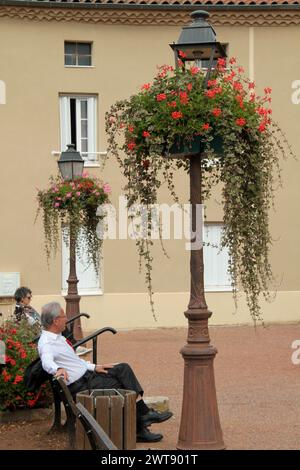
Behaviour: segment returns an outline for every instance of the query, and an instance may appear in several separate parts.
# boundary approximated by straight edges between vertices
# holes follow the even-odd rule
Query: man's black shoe
[[[159,412],[151,408],[148,412],[147,414],[143,415],[140,417],[141,421],[144,426],[148,426],[152,424],[153,423],[160,423],[167,420],[173,416],[173,413],[169,411],[161,412]]]
[[[147,427],[143,427],[142,429],[137,432],[137,436],[136,441],[139,442],[156,442],[160,441],[163,437],[163,435],[159,433],[153,433],[149,431]]]

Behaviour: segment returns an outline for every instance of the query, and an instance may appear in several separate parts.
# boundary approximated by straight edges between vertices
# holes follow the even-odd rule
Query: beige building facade
[[[235,56],[261,90],[266,86],[273,88],[273,114],[284,130],[296,154],[299,150],[300,92],[300,62],[297,58],[297,46],[300,42],[300,4],[244,5],[222,3],[214,6],[197,3],[181,4],[143,4],[137,0],[128,5],[119,2],[87,3],[33,1],[29,2],[0,0],[0,140],[1,144],[0,203],[1,222],[0,239],[0,309],[6,316],[13,308],[11,293],[14,286],[25,285],[33,289],[33,306],[39,310],[44,303],[54,300],[64,303],[63,295],[67,268],[67,250],[63,247],[47,267],[43,244],[43,230],[40,218],[35,222],[37,188],[47,188],[50,175],[58,174],[57,159],[70,137],[70,119],[78,126],[77,135],[86,157],[86,169],[112,186],[111,200],[118,212],[123,181],[116,163],[108,154],[105,169],[101,165],[106,156],[105,113],[116,100],[127,97],[153,78],[157,65],[173,63],[173,55],[169,44],[177,40],[182,26],[189,23],[189,15],[192,10],[203,8],[211,12],[210,22],[215,27],[219,41],[228,44],[228,55]],[[185,248],[186,239],[164,241],[169,258],[162,254],[159,242],[155,244],[153,277],[157,322],[152,316],[142,274],[138,273],[138,260],[134,240],[117,239],[104,241],[100,280],[93,273],[85,271],[84,258],[80,270],[81,311],[90,313],[91,318],[84,328],[92,329],[109,324],[118,328],[175,327],[186,325],[184,314],[189,298],[189,253]],[[282,162],[283,189],[278,188],[275,201],[276,211],[269,214],[273,243],[271,258],[275,279],[273,303],[263,303],[263,315],[266,322],[300,321],[300,220],[298,207],[300,198],[299,162],[290,159]],[[217,253],[207,252],[205,257],[207,302],[213,313],[211,324],[239,324],[251,322],[242,291],[236,313],[226,272],[226,253],[217,257]],[[218,240],[222,222],[219,192],[216,188],[207,207],[206,237]],[[176,177],[177,190],[183,202],[188,202],[188,175],[178,173]],[[164,189],[160,194],[161,202],[172,203]],[[68,63],[67,54],[75,50],[76,63]],[[86,138],[81,122],[88,120],[89,132]]]

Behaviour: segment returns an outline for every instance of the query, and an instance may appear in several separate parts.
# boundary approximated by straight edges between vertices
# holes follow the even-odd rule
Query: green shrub
[[[0,340],[5,347],[4,364],[0,364],[0,411],[33,408],[47,407],[51,400],[48,385],[44,384],[38,392],[28,392],[25,387],[24,382],[24,374],[27,366],[38,356],[37,347],[33,342],[34,337],[39,333],[39,327],[29,326],[26,320],[18,322],[10,320],[4,322],[0,329]]]

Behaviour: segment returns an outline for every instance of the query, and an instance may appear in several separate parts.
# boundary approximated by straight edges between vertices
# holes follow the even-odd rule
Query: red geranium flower
[[[20,382],[24,381],[23,380],[23,377],[19,375],[17,375],[16,374],[15,379],[13,383],[14,385],[19,383]]]
[[[199,67],[194,66],[192,67],[191,67],[190,71],[192,75],[194,75],[198,73],[199,73],[200,69]]]
[[[160,93],[162,94],[158,94],[156,97],[156,100],[159,102],[165,100],[166,100],[167,97],[165,93]]]
[[[242,118],[237,118],[239,119],[235,119],[237,120],[235,121],[237,125],[243,127],[246,123],[246,119]]]
[[[183,116],[182,112],[178,111],[173,111],[171,115],[173,119],[179,119],[183,117]]]
[[[188,57],[187,56],[186,53],[185,53],[181,50],[180,49],[178,53],[179,57],[184,58]]]
[[[214,108],[212,111],[212,112],[216,117],[220,116],[221,112],[222,112],[220,108]]]
[[[266,129],[266,125],[263,121],[259,126],[258,129],[260,132],[264,132]]]
[[[20,353],[20,357],[23,359],[25,359],[27,356],[26,352],[23,350],[21,350]]]
[[[136,148],[136,143],[133,141],[129,143],[128,142],[127,146],[129,150],[134,150],[135,146]]]

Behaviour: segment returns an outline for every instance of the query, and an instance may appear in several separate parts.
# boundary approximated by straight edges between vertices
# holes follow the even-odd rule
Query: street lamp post
[[[80,313],[80,301],[81,297],[79,296],[77,287],[78,281],[76,270],[76,240],[72,224],[70,224],[69,231],[69,253],[70,257],[69,262],[69,276],[67,280],[68,286],[68,291],[65,297],[66,303],[66,314],[68,319]],[[76,151],[74,144],[69,144],[66,151],[62,152],[58,163],[59,169],[64,180],[67,181],[71,181],[82,176],[84,162],[79,152]],[[83,337],[80,318],[79,318],[74,321],[73,329],[74,339],[80,339]]]
[[[182,411],[177,448],[182,450],[187,449],[212,450],[224,449],[224,445],[218,410],[214,374],[213,362],[217,351],[210,343],[208,327],[208,320],[213,313],[207,309],[204,291],[204,277],[203,246],[199,249],[191,250],[190,261],[191,284],[190,299],[185,315],[188,320],[188,331],[187,344],[180,350],[184,360],[184,378]],[[211,72],[214,59],[227,56],[222,46],[216,39],[215,31],[206,20],[209,15],[206,11],[196,11],[191,14],[194,21],[191,25],[183,27],[181,34],[177,43],[171,45],[175,55],[176,67],[180,58],[183,63],[190,61],[209,60],[205,82],[205,88]],[[201,153],[190,155],[190,202],[192,206],[192,232],[196,232],[196,223],[197,205],[202,203],[201,184]],[[185,54],[179,54],[180,50]]]

